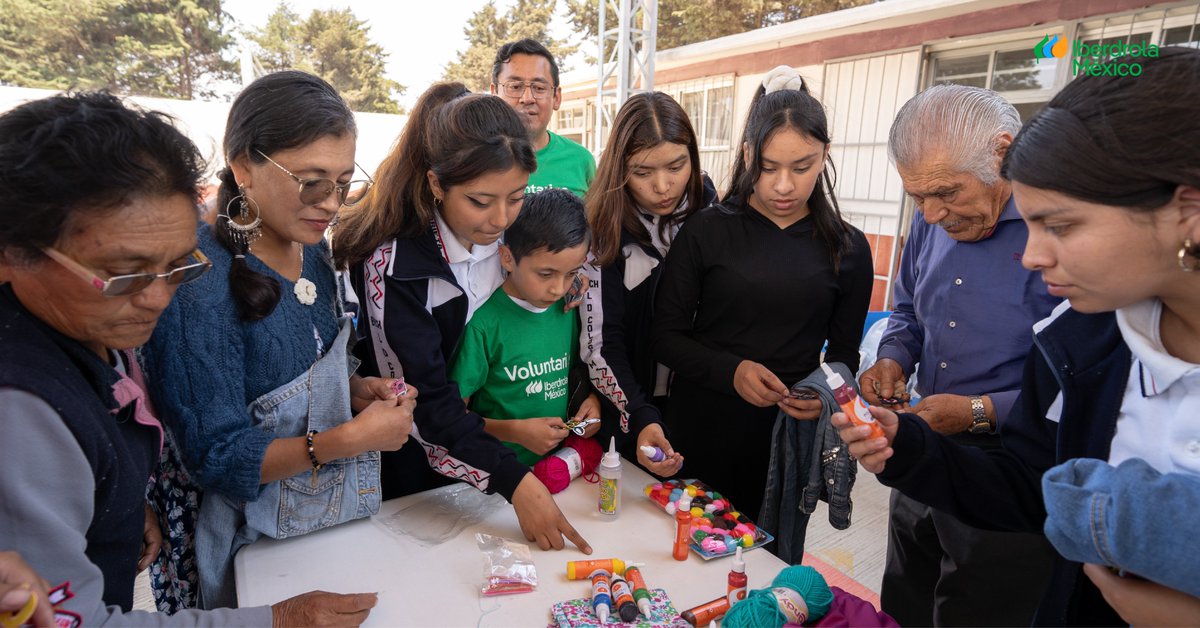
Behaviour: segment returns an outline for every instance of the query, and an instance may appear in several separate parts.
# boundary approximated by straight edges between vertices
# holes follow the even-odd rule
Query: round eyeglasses
[[[359,202],[365,197],[373,182],[369,174],[367,180],[353,180],[343,184],[339,184],[330,179],[322,178],[303,179],[294,174],[261,151],[255,150],[258,154],[281,170],[299,184],[299,197],[302,203],[309,206],[314,206],[323,202],[332,194],[336,192],[340,205],[347,206],[353,206]]]
[[[60,251],[49,247],[41,248],[43,253],[60,264],[68,270],[87,281],[95,287],[105,296],[111,297],[132,295],[145,290],[157,279],[164,278],[168,285],[180,285],[198,279],[213,266],[205,255],[198,249],[188,255],[194,262],[163,273],[143,273],[115,276],[105,280],[100,277]]]

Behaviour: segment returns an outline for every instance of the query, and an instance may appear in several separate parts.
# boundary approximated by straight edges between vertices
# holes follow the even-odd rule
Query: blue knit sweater
[[[179,445],[186,468],[203,489],[221,492],[236,499],[254,500],[258,494],[262,463],[272,436],[252,425],[248,407],[255,399],[287,383],[311,367],[318,357],[315,329],[325,347],[337,337],[336,284],[326,244],[305,247],[303,275],[317,286],[317,301],[309,306],[299,303],[293,293],[293,283],[279,275],[251,254],[245,257],[251,268],[280,282],[281,298],[273,313],[258,321],[247,323],[240,319],[228,285],[232,255],[215,240],[207,224],[198,230],[198,244],[214,265],[200,280],[181,286],[143,351],[152,394],[161,420],[170,428]]]

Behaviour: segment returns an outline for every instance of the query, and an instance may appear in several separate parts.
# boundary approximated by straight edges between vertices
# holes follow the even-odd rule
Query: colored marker
[[[619,576],[614,576],[611,580],[612,594],[615,599],[618,614],[623,621],[627,623],[634,621],[638,615],[638,608],[634,601],[629,583],[624,579]]]
[[[626,567],[625,577],[631,586],[633,591],[632,595],[639,609],[644,616],[649,618],[651,611],[651,596],[647,588],[640,570],[640,565],[630,565]]]
[[[600,624],[605,624],[611,611],[611,589],[609,573],[602,569],[598,569],[591,575],[592,585],[592,607],[597,619]]]

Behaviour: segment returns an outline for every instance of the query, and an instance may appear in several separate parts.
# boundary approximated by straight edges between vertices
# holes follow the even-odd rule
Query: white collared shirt
[[[467,322],[475,312],[503,282],[504,275],[498,255],[499,241],[486,246],[476,245],[469,251],[458,241],[440,214],[435,212],[436,237],[443,256],[447,261],[459,287],[454,286],[440,279],[430,279],[426,307],[428,311],[464,293],[468,299]]]
[[[1134,357],[1127,383],[1108,462],[1114,466],[1129,458],[1141,458],[1162,473],[1179,472],[1200,474],[1200,365],[1190,363],[1168,354],[1160,338],[1161,300],[1151,299],[1117,310],[1116,316],[1122,335]]]

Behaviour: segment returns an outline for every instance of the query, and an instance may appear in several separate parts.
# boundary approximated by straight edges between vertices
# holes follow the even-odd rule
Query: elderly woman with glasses
[[[197,192],[204,165],[194,145],[161,114],[130,109],[107,93],[81,93],[26,103],[0,116],[0,262],[0,420],[5,435],[0,440],[0,548],[21,553],[0,552],[0,581],[31,590],[24,600],[38,607],[34,616],[17,608],[18,619],[47,624],[50,612],[59,625],[303,625],[362,622],[376,597],[309,593],[269,607],[184,612],[174,615],[131,611],[135,578],[157,555],[161,541],[158,526],[146,503],[146,490],[165,436],[144,391],[144,377],[131,351],[146,342],[179,287],[209,276],[210,263],[196,245]]]
[[[349,355],[352,333],[324,234],[342,206],[358,202],[371,183],[354,179],[356,130],[353,113],[330,84],[307,73],[291,71],[264,76],[247,87],[231,105],[224,138],[227,167],[221,172],[217,220],[197,230],[198,245],[213,263],[213,272],[180,290],[144,351],[153,393],[177,454],[161,472],[155,493],[168,538],[168,552],[152,574],[160,610],[236,605],[233,558],[241,547],[263,536],[284,539],[376,513],[380,503],[379,452],[399,449],[408,439],[416,391],[397,380],[355,376],[357,361]]]

